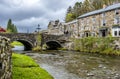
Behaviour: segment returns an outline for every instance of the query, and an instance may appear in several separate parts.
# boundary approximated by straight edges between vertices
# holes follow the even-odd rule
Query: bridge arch
[[[49,40],[51,41],[47,41],[46,44],[48,48],[47,49],[51,50],[55,50],[62,47],[62,46],[59,42],[54,40]]]
[[[20,42],[24,45],[24,49],[25,51],[32,50],[33,46],[33,45],[30,41],[23,39],[12,39],[11,42],[16,41]]]

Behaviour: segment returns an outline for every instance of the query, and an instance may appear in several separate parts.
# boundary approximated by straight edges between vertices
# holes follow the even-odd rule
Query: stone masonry
[[[4,37],[1,37],[0,35],[0,79],[12,79],[11,65],[11,56],[12,54],[10,48],[11,50],[10,45],[10,40],[8,38]]]
[[[79,31],[80,37],[96,36],[98,37],[101,36],[99,37],[111,36],[116,37],[120,37],[120,3],[116,4],[115,4],[108,6],[105,7],[105,8],[97,10],[90,12],[89,12],[78,17],[79,27]]]

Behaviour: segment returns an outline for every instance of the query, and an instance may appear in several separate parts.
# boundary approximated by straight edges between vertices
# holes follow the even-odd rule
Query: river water
[[[15,47],[11,49],[14,51],[23,51],[24,50],[24,46],[13,46]]]
[[[110,56],[95,54],[87,53],[83,53],[72,51],[62,51],[58,50],[54,51],[48,51],[36,52],[32,53],[31,51],[21,51],[24,50],[24,47],[18,46],[14,46],[16,47],[11,50],[18,50],[15,52],[19,53],[23,53],[27,55],[32,57],[39,65],[50,73],[54,78],[55,79],[120,79],[120,57],[116,56]]]
[[[43,51],[41,52],[30,53],[26,53],[26,55],[31,56],[39,65],[50,73],[54,78],[55,79],[120,79],[120,57],[114,56],[109,56],[94,54],[87,53],[83,53],[72,51]]]

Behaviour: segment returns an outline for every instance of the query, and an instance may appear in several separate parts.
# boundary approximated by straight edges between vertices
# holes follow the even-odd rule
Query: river
[[[120,57],[114,56],[109,56],[94,54],[87,53],[83,53],[72,51],[45,51],[38,53],[39,52],[33,53],[25,53],[28,55],[32,57],[39,65],[50,73],[54,78],[55,79],[120,79]]]
[[[23,53],[33,58],[41,67],[49,72],[54,78],[55,79],[120,79],[120,57],[118,56],[109,56],[96,54],[88,53],[83,53],[72,51],[59,51],[61,50],[50,51],[34,52],[34,53],[30,51],[21,51],[18,49],[22,47],[16,47],[15,49],[20,51],[16,51],[18,53]],[[22,48],[21,50],[23,50]]]

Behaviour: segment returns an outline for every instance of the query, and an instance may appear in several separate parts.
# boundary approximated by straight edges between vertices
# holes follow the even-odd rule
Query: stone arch
[[[58,41],[52,40],[48,40],[50,41],[45,42],[49,50],[55,50],[62,47],[62,46]]]
[[[12,39],[11,42],[16,41],[20,42],[24,45],[24,49],[25,51],[32,50],[33,46],[33,44],[29,41],[25,39]]]

